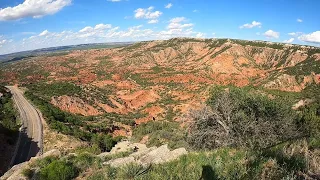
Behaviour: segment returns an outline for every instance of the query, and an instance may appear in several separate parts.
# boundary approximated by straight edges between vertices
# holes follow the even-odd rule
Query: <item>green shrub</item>
[[[141,124],[135,128],[133,130],[133,136],[136,141],[140,141],[143,137],[147,135],[149,136],[149,140],[147,144],[147,145],[152,146],[159,146],[165,144],[169,144],[169,147],[174,148],[184,147],[188,146],[185,140],[185,135],[184,130],[180,128],[178,123],[176,122],[162,121],[149,121],[149,122]]]
[[[269,147],[281,142],[298,137],[302,133],[298,131],[296,123],[297,119],[296,113],[292,110],[290,106],[281,101],[271,100],[266,96],[262,95],[258,92],[232,87],[225,89],[221,87],[211,90],[211,97],[208,102],[209,107],[206,107],[198,111],[191,112],[191,116],[194,120],[194,122],[191,126],[191,131],[188,140],[189,143],[192,147],[200,149],[212,149],[224,146],[230,146],[245,147],[255,149],[260,149]]]
[[[54,161],[58,160],[57,159],[56,157],[49,156],[47,157],[46,157],[42,159],[36,161],[35,166],[37,166],[41,168],[43,168],[47,166]]]
[[[89,145],[78,147],[77,148],[75,151],[77,153],[79,153],[77,154],[88,152],[86,153],[96,154],[96,155],[101,153],[101,151],[100,147],[96,144],[91,144],[93,145]]]
[[[316,137],[320,138],[320,104],[316,103],[315,103],[302,108],[301,109],[301,119],[300,121],[305,124],[305,125],[310,137]]]
[[[317,74],[319,74],[320,72],[320,62],[315,60],[315,58],[309,56],[306,60],[299,63],[294,66],[285,68],[285,73],[291,75],[296,75],[294,76],[301,75],[309,75],[313,72]]]
[[[119,141],[120,141],[120,139],[116,139],[114,138],[110,135],[104,135],[100,134],[98,135],[94,134],[92,137],[91,142],[94,144],[98,145],[103,152],[107,151],[109,152],[115,144]]]
[[[309,140],[309,147],[312,149],[320,149],[320,138],[318,137],[311,137]]]
[[[107,166],[105,170],[105,172],[106,176],[110,179],[116,179],[116,178],[118,174],[118,173],[117,169],[109,166]]]
[[[320,148],[320,104],[319,100],[317,101],[312,103],[304,107],[302,107],[298,110],[300,110],[300,115],[301,117],[299,121],[302,127],[308,133],[309,141],[309,147],[312,149]]]
[[[66,82],[55,82],[50,84],[44,83],[39,83],[41,82],[34,84],[29,84],[27,87],[29,90],[38,94],[40,94],[45,97],[50,99],[51,97],[56,96],[60,96],[65,95],[74,96],[77,94],[79,95],[81,91],[81,88],[78,86],[74,84]]]
[[[26,170],[25,168],[22,172],[23,175],[29,179],[31,179],[33,177],[34,173],[34,171],[28,168]]]
[[[74,166],[81,170],[85,170],[90,167],[92,168],[95,164],[95,166],[99,166],[99,159],[88,153],[82,153],[78,155],[72,160],[74,165]]]
[[[299,155],[295,154],[296,155],[289,156],[285,154],[280,150],[276,150],[270,149],[265,151],[264,151],[262,155],[265,157],[269,157],[275,159],[281,166],[286,168],[289,172],[291,172],[296,171],[294,172],[302,171],[306,170],[307,166],[307,163],[305,158],[303,155]]]
[[[133,179],[139,176],[143,171],[143,166],[141,165],[136,164],[132,163],[131,163],[127,165],[121,168],[120,168],[118,176],[121,178],[119,179]]]
[[[52,180],[70,180],[74,178],[78,175],[78,170],[70,163],[65,162],[63,161],[55,160],[40,170],[40,177],[41,179]]]
[[[89,179],[87,180],[105,180],[106,179],[104,173],[102,172],[96,172],[87,178]]]

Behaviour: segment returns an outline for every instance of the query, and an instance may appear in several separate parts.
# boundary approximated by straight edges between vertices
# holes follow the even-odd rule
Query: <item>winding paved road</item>
[[[29,160],[30,158],[41,154],[42,152],[42,134],[43,136],[42,127],[41,116],[39,112],[33,107],[23,95],[21,90],[14,86],[6,86],[10,90],[13,95],[14,102],[18,108],[20,114],[20,118],[22,122],[22,128],[20,132],[20,136],[18,141],[17,148],[12,161],[12,166]]]

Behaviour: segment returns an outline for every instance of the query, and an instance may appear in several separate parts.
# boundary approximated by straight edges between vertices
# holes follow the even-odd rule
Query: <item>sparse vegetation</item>
[[[134,80],[136,83],[144,87],[145,87],[149,86],[153,84],[153,82],[150,82],[148,79],[141,77],[141,74],[131,74],[130,77],[130,79]]]
[[[211,58],[213,58],[217,57],[217,56],[225,51],[231,47],[232,46],[227,46],[223,47],[223,48],[212,55],[211,54]]]
[[[78,94],[80,94],[81,88],[78,86],[74,84],[66,82],[56,82],[51,84],[43,83],[31,84],[27,86],[30,91],[37,93],[43,97],[44,97],[49,100],[50,100],[51,97],[56,96],[67,95],[74,96]]]
[[[248,46],[261,47],[266,47],[276,49],[282,49],[284,48],[284,44],[278,43],[271,43],[260,41],[252,41],[242,40],[232,39],[232,42],[236,43],[243,46],[247,46],[250,45]]]
[[[207,39],[206,42],[210,44],[208,46],[211,48],[216,48],[221,46],[227,42],[229,40],[227,39]]]
[[[139,42],[135,43],[131,45],[125,47],[120,51],[131,51],[137,49],[143,45],[144,45],[145,42]]]
[[[320,72],[320,61],[316,61],[314,58],[310,57],[308,57],[308,59],[299,63],[296,65],[295,66],[286,68],[286,74],[293,75],[310,75],[312,71],[313,72],[317,74],[319,74]]]

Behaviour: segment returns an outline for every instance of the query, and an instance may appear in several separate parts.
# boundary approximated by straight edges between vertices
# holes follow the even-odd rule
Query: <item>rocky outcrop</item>
[[[133,158],[135,157],[132,157],[128,156],[130,157],[119,158],[112,160],[109,161],[102,164],[106,165],[110,164],[111,167],[119,167],[127,165],[131,163],[136,163],[135,159]]]
[[[292,106],[292,109],[296,110],[300,108],[301,107],[303,107],[312,103],[313,102],[315,101],[311,99],[303,99],[297,102],[297,103]]]
[[[109,165],[113,167],[121,167],[131,163],[134,163],[139,164],[143,166],[147,166],[151,164],[160,164],[171,161],[177,159],[181,156],[188,153],[185,148],[181,148],[170,151],[170,150],[167,145],[163,145],[159,147],[153,147],[147,148],[144,144],[136,143],[131,143],[127,141],[126,141],[118,143],[113,149],[112,149],[110,153],[105,153],[98,155],[102,158],[108,155],[117,153],[118,152],[123,152],[133,150],[137,151],[126,157],[114,159],[103,163],[105,164],[103,165]]]

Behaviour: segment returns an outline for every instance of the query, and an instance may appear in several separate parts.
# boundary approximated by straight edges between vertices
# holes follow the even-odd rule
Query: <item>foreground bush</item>
[[[188,145],[185,140],[185,133],[179,128],[179,124],[175,122],[163,121],[149,121],[149,122],[141,124],[135,128],[133,130],[133,136],[136,141],[140,141],[144,136],[148,136],[149,138],[147,145],[150,146],[160,146],[164,144],[168,144],[170,148],[172,148],[187,147]]]
[[[282,102],[276,100],[272,100],[267,97],[256,92],[251,92],[248,90],[232,87],[226,90],[222,88],[216,88],[212,90],[211,97],[208,102],[208,106],[200,110],[191,112],[191,116],[194,121],[191,127],[188,141],[191,146],[197,149],[212,149],[224,146],[246,147],[253,149],[261,149],[269,147],[285,141],[299,137],[302,133],[298,129],[296,124],[297,118],[296,113],[292,110],[290,106]]]
[[[300,112],[301,117],[300,122],[304,125],[309,137],[310,137],[310,146],[314,148],[320,148],[320,102],[316,102],[314,103],[309,105],[305,107],[300,108],[301,114]]]
[[[69,180],[74,178],[78,175],[77,170],[71,163],[69,163],[62,161],[55,160],[49,164],[40,171],[40,179],[51,180]]]

